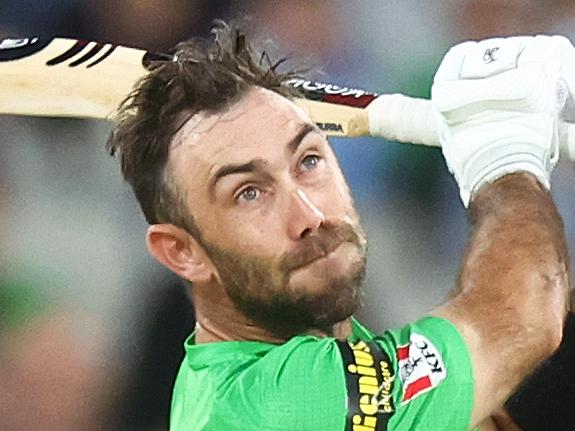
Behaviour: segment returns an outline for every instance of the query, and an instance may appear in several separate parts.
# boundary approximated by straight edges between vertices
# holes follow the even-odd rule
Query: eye
[[[252,186],[247,186],[240,191],[236,197],[237,202],[238,201],[251,201],[255,200],[259,198],[261,194],[261,190],[256,187]]]
[[[303,170],[305,171],[309,171],[315,169],[320,162],[321,161],[321,157],[317,155],[307,155],[301,160],[300,165],[301,165]]]

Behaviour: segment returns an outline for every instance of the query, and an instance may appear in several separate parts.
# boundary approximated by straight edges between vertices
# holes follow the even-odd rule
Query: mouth
[[[345,255],[335,250],[344,249],[349,252],[353,249],[361,249],[361,239],[351,225],[343,224],[339,225],[333,224],[325,226],[323,230],[318,231],[318,234],[306,237],[297,245],[297,248],[286,254],[282,259],[280,266],[280,270],[286,274],[299,269],[303,268],[320,261],[329,261],[334,263]],[[346,247],[339,247],[343,245]]]
[[[325,248],[322,249],[322,252],[307,260],[297,267],[293,269],[296,270],[302,269],[319,262],[327,260],[333,257],[340,246],[346,243],[345,241],[339,242],[331,244]]]

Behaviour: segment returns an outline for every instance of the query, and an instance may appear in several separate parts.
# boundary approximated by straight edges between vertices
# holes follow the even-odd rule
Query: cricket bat
[[[120,103],[130,92],[137,81],[147,73],[150,63],[157,60],[170,60],[171,56],[113,44],[65,38],[35,38],[5,39],[0,42],[0,114],[51,117],[110,119]],[[297,79],[293,79],[285,83],[299,89],[306,97],[294,100],[326,134],[333,136],[383,136],[390,139],[433,145],[439,145],[429,102],[398,95],[379,95],[358,89]],[[408,117],[414,118],[413,107],[422,114],[417,118],[425,118],[429,129],[421,133],[412,133],[414,128],[406,124],[408,133],[400,127],[403,123],[389,119],[390,125],[383,130],[369,129],[369,106],[384,105],[387,100],[391,108],[378,107],[377,111],[384,110],[389,114],[398,107],[398,100],[411,105],[406,110],[411,111]]]
[[[172,56],[114,44],[66,38],[34,38],[6,39],[0,41],[0,114],[51,117],[89,118],[111,120],[115,111],[121,102],[131,91],[138,80],[146,74],[151,63],[159,60],[170,61]],[[326,134],[332,136],[377,136],[393,141],[436,146],[440,145],[431,101],[409,97],[399,94],[378,94],[359,89],[298,79],[293,79],[285,83],[299,89],[304,97],[294,100]],[[575,139],[569,139],[568,152],[571,159],[575,159]]]

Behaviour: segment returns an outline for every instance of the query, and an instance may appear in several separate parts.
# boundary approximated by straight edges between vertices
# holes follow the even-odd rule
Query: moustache
[[[353,226],[349,223],[341,223],[327,222],[320,226],[316,234],[303,238],[298,246],[297,250],[290,251],[285,253],[280,260],[280,269],[286,273],[307,265],[327,255],[335,250],[342,243],[349,242],[355,245],[359,248],[363,247],[364,240]]]

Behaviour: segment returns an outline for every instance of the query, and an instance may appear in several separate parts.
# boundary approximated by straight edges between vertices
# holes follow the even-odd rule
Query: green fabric
[[[26,325],[26,323],[33,319],[43,311],[48,301],[47,297],[43,293],[34,283],[31,279],[23,277],[14,278],[2,277],[0,280],[0,334],[5,331],[11,331]]]
[[[384,348],[393,351],[399,346],[407,344],[411,334],[416,333],[424,335],[435,347],[439,351],[446,370],[446,377],[434,388],[417,396],[407,403],[398,404],[397,410],[390,420],[389,430],[468,430],[470,425],[471,412],[473,404],[473,394],[474,388],[471,361],[467,347],[457,329],[448,321],[432,317],[426,317],[412,325],[408,325],[399,330],[394,330],[386,332],[383,337],[376,338]],[[402,384],[396,386],[396,399],[401,399],[400,391],[404,389]],[[393,354],[394,368],[397,369],[397,356]]]
[[[281,345],[242,341],[224,342],[196,345],[193,333],[185,343],[186,356],[179,371],[174,388],[170,425],[170,431],[217,430],[315,431],[446,430],[468,430],[473,398],[472,370],[468,351],[461,336],[451,323],[435,317],[427,317],[402,328],[376,335],[354,320],[353,333],[346,342],[305,335],[295,337]],[[424,370],[445,376],[433,386],[421,391],[406,403],[404,391],[409,386],[413,394],[412,379]],[[376,400],[380,411],[393,410],[390,415],[372,412]],[[394,377],[381,377],[388,363]],[[398,360],[398,351],[409,352],[408,359]],[[430,365],[424,362],[422,352],[426,355]],[[377,394],[372,397],[367,395],[373,389]],[[386,392],[392,399],[384,402]],[[407,361],[417,362],[405,368]],[[386,428],[385,418],[391,416]],[[408,367],[413,373],[405,373]],[[417,345],[426,347],[418,350]]]

